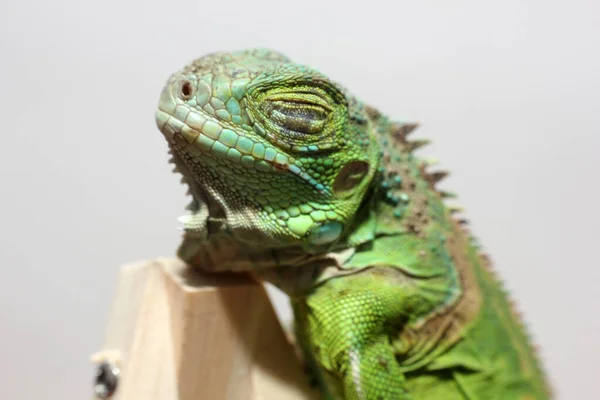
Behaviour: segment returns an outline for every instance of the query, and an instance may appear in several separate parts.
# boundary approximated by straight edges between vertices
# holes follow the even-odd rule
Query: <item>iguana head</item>
[[[377,169],[379,153],[369,120],[362,104],[320,73],[308,67],[293,63],[281,54],[265,50],[250,50],[237,52],[212,54],[196,60],[170,77],[161,95],[156,121],[172,150],[175,164],[189,185],[194,199],[191,205],[192,215],[183,218],[186,231],[204,240],[218,234],[231,235],[240,241],[261,247],[279,247],[298,245],[314,248],[327,247],[341,238],[353,220]]]

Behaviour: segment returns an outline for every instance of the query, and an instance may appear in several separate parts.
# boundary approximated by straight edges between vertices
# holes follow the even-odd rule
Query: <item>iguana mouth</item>
[[[262,153],[260,145],[246,137],[241,137],[231,129],[224,129],[217,123],[211,120],[206,120],[200,113],[182,105],[178,105],[175,109],[175,113],[171,114],[160,107],[156,114],[156,121],[159,128],[169,142],[173,142],[177,134],[189,144],[188,150],[193,153],[200,153],[213,158],[229,161],[245,168],[254,169],[264,172],[283,172],[287,171],[300,173],[299,169],[295,170],[289,163],[288,158],[280,153],[272,154]],[[178,118],[178,114],[183,114],[183,118]]]

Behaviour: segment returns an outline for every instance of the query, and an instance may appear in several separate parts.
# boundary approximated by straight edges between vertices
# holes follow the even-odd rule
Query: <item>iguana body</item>
[[[296,64],[279,54],[262,49],[238,52],[214,54],[198,59],[170,78],[161,96],[157,121],[172,150],[175,163],[192,193],[191,215],[182,217],[186,231],[178,255],[191,265],[210,271],[251,271],[259,278],[276,284],[292,297],[297,337],[316,382],[327,399],[548,399],[545,382],[525,333],[505,295],[460,221],[456,221],[434,185],[445,174],[426,172],[426,165],[412,154],[422,142],[406,140],[414,126],[391,121],[312,68]]]

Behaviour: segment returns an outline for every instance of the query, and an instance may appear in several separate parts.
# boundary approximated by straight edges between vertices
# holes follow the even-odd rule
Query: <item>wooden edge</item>
[[[218,399],[287,400],[316,399],[318,395],[309,388],[293,348],[280,325],[264,287],[245,276],[232,274],[210,275],[191,270],[182,261],[175,259],[157,259],[124,266],[121,271],[108,325],[103,349],[91,357],[94,364],[110,363],[118,375],[118,383],[115,392],[107,398],[115,400],[179,400]]]

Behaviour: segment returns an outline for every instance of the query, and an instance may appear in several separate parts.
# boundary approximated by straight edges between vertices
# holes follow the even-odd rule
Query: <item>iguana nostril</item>
[[[190,81],[183,81],[180,86],[180,90],[179,97],[183,100],[187,100],[192,97],[193,91],[193,86]]]

